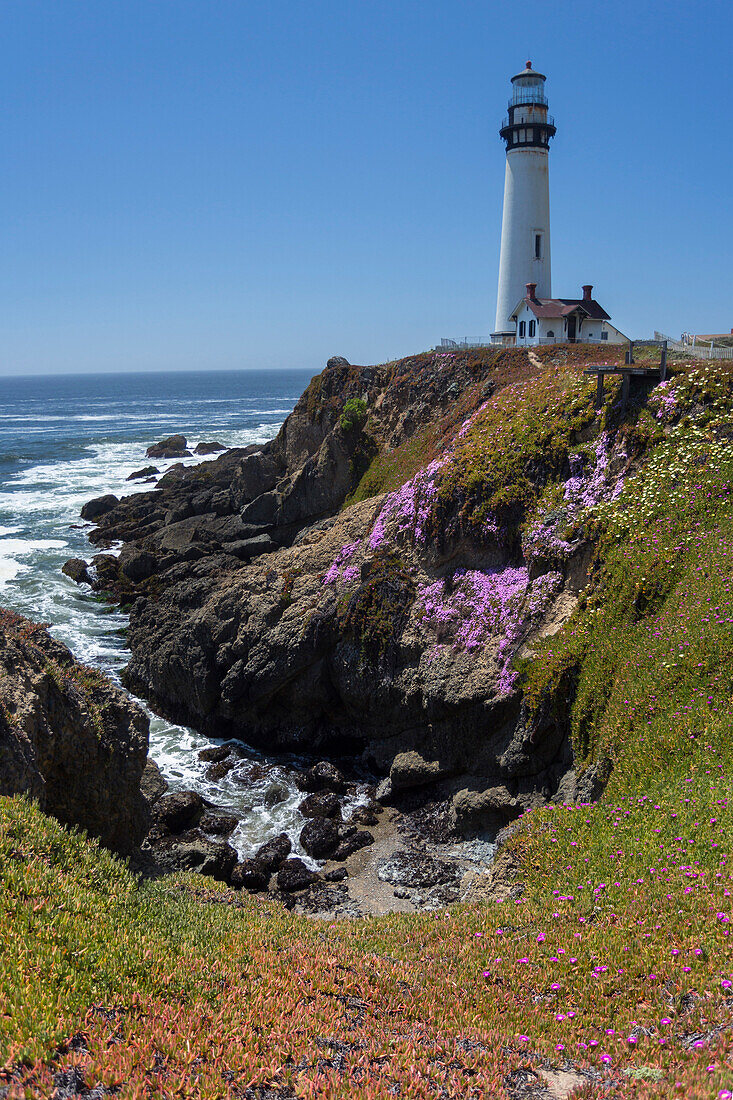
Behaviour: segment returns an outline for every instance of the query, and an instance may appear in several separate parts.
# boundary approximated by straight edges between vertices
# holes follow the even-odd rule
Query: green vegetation
[[[345,432],[350,432],[362,426],[366,420],[367,414],[367,403],[362,397],[357,398],[351,398],[346,401],[339,422],[341,429]]]
[[[514,1100],[539,1066],[555,1065],[588,1075],[579,1096],[729,1098],[733,1083],[733,868],[733,746],[733,392],[729,364],[681,365],[669,384],[619,417],[596,419],[581,362],[552,361],[563,349],[542,348],[548,374],[506,384],[461,438],[456,462],[441,469],[437,506],[473,531],[496,515],[526,532],[541,519],[557,545],[583,539],[594,548],[589,584],[573,617],[521,664],[529,710],[569,725],[580,767],[609,762],[612,778],[595,805],[555,805],[525,815],[506,849],[520,884],[505,902],[474,903],[443,912],[322,924],[189,875],[140,884],[121,862],[45,817],[24,799],[0,800],[0,933],[4,947],[0,989],[0,1036],[10,1096],[50,1097],[58,1067],[76,1065],[90,1088],[98,1082],[126,1096],[379,1098],[496,1097]],[[406,567],[393,551],[382,549],[340,606],[341,623],[371,659],[383,659],[414,596]],[[576,507],[567,502],[568,455],[583,452],[587,472],[575,474]],[[617,494],[595,492],[593,462],[606,462]],[[80,1033],[84,1042],[76,1051],[58,1044]],[[401,476],[380,456],[385,480]],[[626,468],[612,466],[622,447]]]

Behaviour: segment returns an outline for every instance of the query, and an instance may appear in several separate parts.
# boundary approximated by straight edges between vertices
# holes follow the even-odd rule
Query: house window
[[[526,330],[526,321],[519,321],[519,337],[524,339]]]
[[[553,330],[548,330],[547,334],[548,338],[554,338],[554,334],[555,335]]]
[[[530,338],[535,336],[536,328],[536,324],[535,320],[530,320],[529,325],[529,336]]]
[[[601,334],[601,340],[608,340],[608,333],[604,330]]]
[[[536,233],[534,240],[534,249],[535,259],[541,259],[542,255],[542,233]]]

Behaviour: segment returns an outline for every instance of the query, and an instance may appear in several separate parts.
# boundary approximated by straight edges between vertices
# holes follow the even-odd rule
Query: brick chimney
[[[537,283],[533,282],[528,282],[530,283],[526,283],[526,298],[531,301],[535,300],[536,294]]]
[[[583,301],[588,301],[592,300],[592,295],[593,285],[588,284],[582,286],[583,296]]]

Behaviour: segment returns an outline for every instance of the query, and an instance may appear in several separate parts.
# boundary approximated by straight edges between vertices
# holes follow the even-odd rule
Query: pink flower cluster
[[[516,678],[511,663],[520,642],[531,626],[545,611],[552,597],[561,585],[562,579],[559,573],[547,573],[530,584],[526,567],[510,567],[501,571],[483,572],[477,570],[461,571],[454,574],[452,591],[447,592],[445,582],[441,580],[418,587],[419,620],[436,632],[438,645],[450,640],[456,649],[475,651],[499,637],[496,658],[499,669],[499,687],[502,695],[512,691]]]
[[[669,379],[657,385],[650,396],[649,403],[650,407],[657,407],[656,418],[664,422],[670,421],[673,417],[677,409],[677,396],[674,390],[674,384],[673,380]]]
[[[325,575],[323,582],[324,585],[334,583],[340,579],[345,582],[352,580],[358,573],[358,566],[352,566],[344,567],[361,545],[361,541],[358,540],[352,543],[343,545],[336,558]]]

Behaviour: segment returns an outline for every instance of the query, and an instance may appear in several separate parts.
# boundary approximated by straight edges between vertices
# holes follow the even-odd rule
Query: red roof
[[[551,318],[564,317],[579,309],[593,320],[610,320],[610,317],[595,299],[533,299],[525,298],[524,300],[537,318]]]

